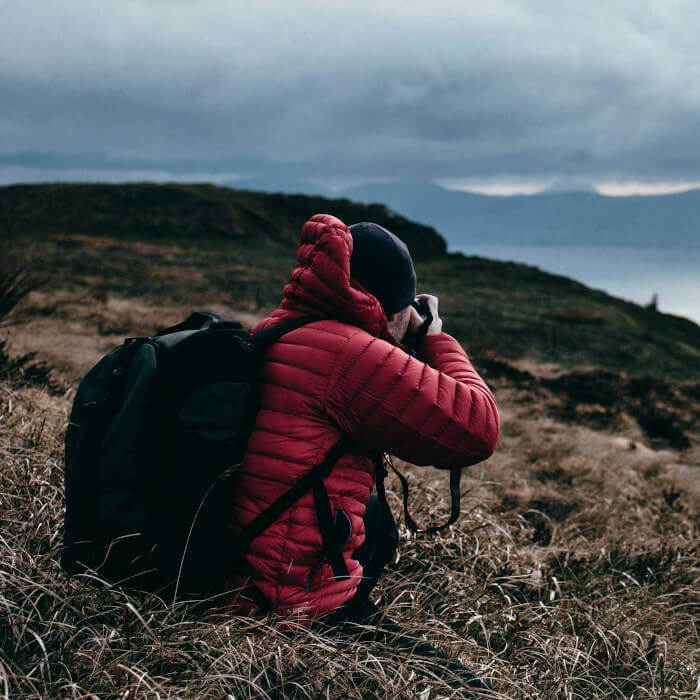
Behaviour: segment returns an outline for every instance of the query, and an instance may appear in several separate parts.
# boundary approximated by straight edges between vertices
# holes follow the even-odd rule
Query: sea
[[[700,325],[700,249],[668,249],[623,247],[545,246],[474,245],[466,247],[450,248],[450,252],[460,252],[499,260],[519,262],[535,266],[545,271],[569,277],[579,281],[590,287],[604,291],[614,296],[641,304],[649,304],[654,294],[658,295],[657,308],[661,311],[685,317]]]

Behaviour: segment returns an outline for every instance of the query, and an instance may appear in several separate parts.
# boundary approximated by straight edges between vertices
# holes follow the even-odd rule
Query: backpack
[[[247,567],[243,555],[251,541],[308,490],[313,489],[326,555],[338,577],[349,575],[340,551],[343,534],[337,532],[323,480],[348,445],[342,438],[321,462],[234,537],[227,529],[236,483],[236,470],[242,461],[258,409],[260,370],[265,350],[285,333],[319,319],[305,318],[286,320],[252,335],[238,323],[207,312],[195,312],[185,321],[149,337],[130,338],[99,361],[82,380],[76,394],[65,439],[65,527],[61,566],[71,575],[91,568],[107,579],[160,592],[189,595],[207,594],[219,589],[232,566]],[[268,607],[258,590],[250,593],[263,609]]]
[[[244,555],[251,542],[307,491],[312,490],[323,544],[323,553],[338,580],[349,577],[341,549],[348,536],[349,522],[343,511],[332,511],[323,480],[341,455],[354,446],[342,437],[319,463],[235,536],[228,529],[237,475],[258,410],[260,373],[265,350],[285,333],[320,319],[308,317],[283,321],[252,335],[238,323],[209,312],[196,312],[181,323],[150,336],[129,338],[99,361],[81,381],[74,400],[65,440],[65,523],[61,565],[69,575],[90,570],[118,583],[174,595],[209,595],[222,589],[233,566],[245,571],[248,567]],[[408,483],[394,468],[387,455],[375,456],[378,497],[388,510],[384,487],[387,464],[401,479],[406,525],[415,532],[436,532],[452,524],[459,515],[459,469],[452,469],[450,484],[452,507],[449,522],[439,527],[420,529],[408,511]],[[250,583],[248,593],[262,610],[271,609],[261,592]]]

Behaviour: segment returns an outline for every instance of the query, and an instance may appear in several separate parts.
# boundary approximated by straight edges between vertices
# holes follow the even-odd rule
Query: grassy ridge
[[[345,200],[333,200],[333,206],[329,208],[327,198],[296,195],[272,194],[218,187],[212,185],[154,184],[143,183],[120,185],[90,184],[17,185],[0,188],[0,236],[30,233],[82,233],[105,236],[127,235],[145,239],[188,239],[192,241],[215,238],[254,241],[258,246],[262,241],[294,244],[298,241],[299,229],[312,213],[331,211],[342,220],[371,220],[387,227],[400,229],[408,245],[421,257],[445,253],[445,241],[432,229],[394,214],[382,205],[363,205]]]
[[[301,224],[316,212],[332,213],[348,223],[370,219],[390,228],[406,241],[415,257],[420,289],[439,294],[447,329],[475,353],[492,353],[512,360],[527,359],[570,367],[589,366],[677,380],[700,380],[700,327],[685,319],[649,310],[596,291],[564,277],[549,274],[529,266],[446,253],[445,242],[433,229],[410,221],[378,205],[360,205],[349,200],[241,191],[207,185],[26,185],[0,188],[0,236],[8,249],[35,245],[34,263],[48,279],[51,288],[82,287],[109,293],[196,302],[214,298],[235,306],[263,312],[276,306],[292,266]],[[170,251],[149,246],[171,246]]]

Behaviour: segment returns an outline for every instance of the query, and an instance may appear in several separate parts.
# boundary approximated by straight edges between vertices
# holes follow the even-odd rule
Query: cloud
[[[474,2],[470,0],[317,2],[145,0],[22,3],[0,0],[0,165],[26,165],[27,158],[43,169],[74,167],[139,170],[148,162],[156,170],[230,172],[282,170],[305,176],[390,177],[531,177],[681,180],[700,178],[700,53],[695,34],[700,22],[700,4],[689,0],[591,0],[573,5],[552,0]]]

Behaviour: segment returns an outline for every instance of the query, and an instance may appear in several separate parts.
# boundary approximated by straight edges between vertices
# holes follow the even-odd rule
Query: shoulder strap
[[[235,538],[232,556],[241,568],[248,569],[244,556],[252,541],[272,524],[306,492],[313,488],[315,504],[324,547],[324,552],[337,578],[342,580],[350,577],[342,553],[342,543],[338,539],[333,522],[328,496],[323,480],[331,471],[335,463],[351,446],[351,442],[345,437],[341,437],[335,445],[331,448],[322,462],[314,467],[241,530]],[[259,593],[256,593],[256,603],[260,605],[265,603],[259,600]]]
[[[255,349],[262,352],[273,343],[285,334],[303,326],[322,319],[318,317],[300,317],[302,318],[288,319],[270,326],[251,335],[252,342]]]
[[[229,320],[215,313],[206,311],[195,311],[186,319],[178,324],[166,328],[156,333],[155,337],[167,335],[177,332],[202,329],[206,322],[210,322],[212,327],[218,326],[219,327],[235,328],[240,329],[242,324]]]
[[[342,556],[341,545],[336,536],[327,492],[323,480],[331,471],[337,459],[349,449],[351,443],[343,436],[329,451],[322,462],[311,469],[289,489],[280,496],[267,508],[261,512],[234,537],[231,553],[231,557],[243,571],[250,571],[245,555],[253,540],[270,526],[306,492],[313,489],[319,527],[321,531],[325,554],[333,569],[335,576],[341,578],[349,578],[349,573]],[[283,335],[302,326],[321,319],[316,317],[302,317],[283,321],[250,335],[250,341],[253,351],[262,353]],[[264,613],[272,610],[272,604],[250,579],[247,589],[253,600]]]
[[[210,323],[209,329],[214,330],[224,329],[239,330],[243,328],[239,322],[227,319],[215,313],[206,311],[195,311],[186,319],[179,323],[161,330],[156,333],[153,337],[159,337],[182,331],[201,330],[206,323]],[[250,336],[254,347],[262,351],[286,333],[309,323],[323,319],[316,317],[301,317],[303,318],[288,319],[275,324]]]
[[[408,509],[409,484],[407,478],[395,468],[389,455],[382,453],[375,460],[376,482],[378,498],[385,508],[389,508],[386,498],[384,483],[384,479],[387,473],[385,462],[401,481],[404,516],[407,527],[413,532],[421,534],[427,534],[440,532],[455,523],[459,516],[460,512],[461,490],[460,486],[462,472],[462,468],[456,467],[450,469],[450,486],[451,508],[450,516],[447,522],[441,525],[423,528],[418,525]]]
[[[267,508],[256,516],[249,524],[242,529],[236,538],[237,545],[241,552],[245,552],[252,541],[275,521],[305,493],[314,486],[315,482],[327,477],[335,462],[351,446],[347,438],[343,437],[331,448],[322,462],[311,469]]]

